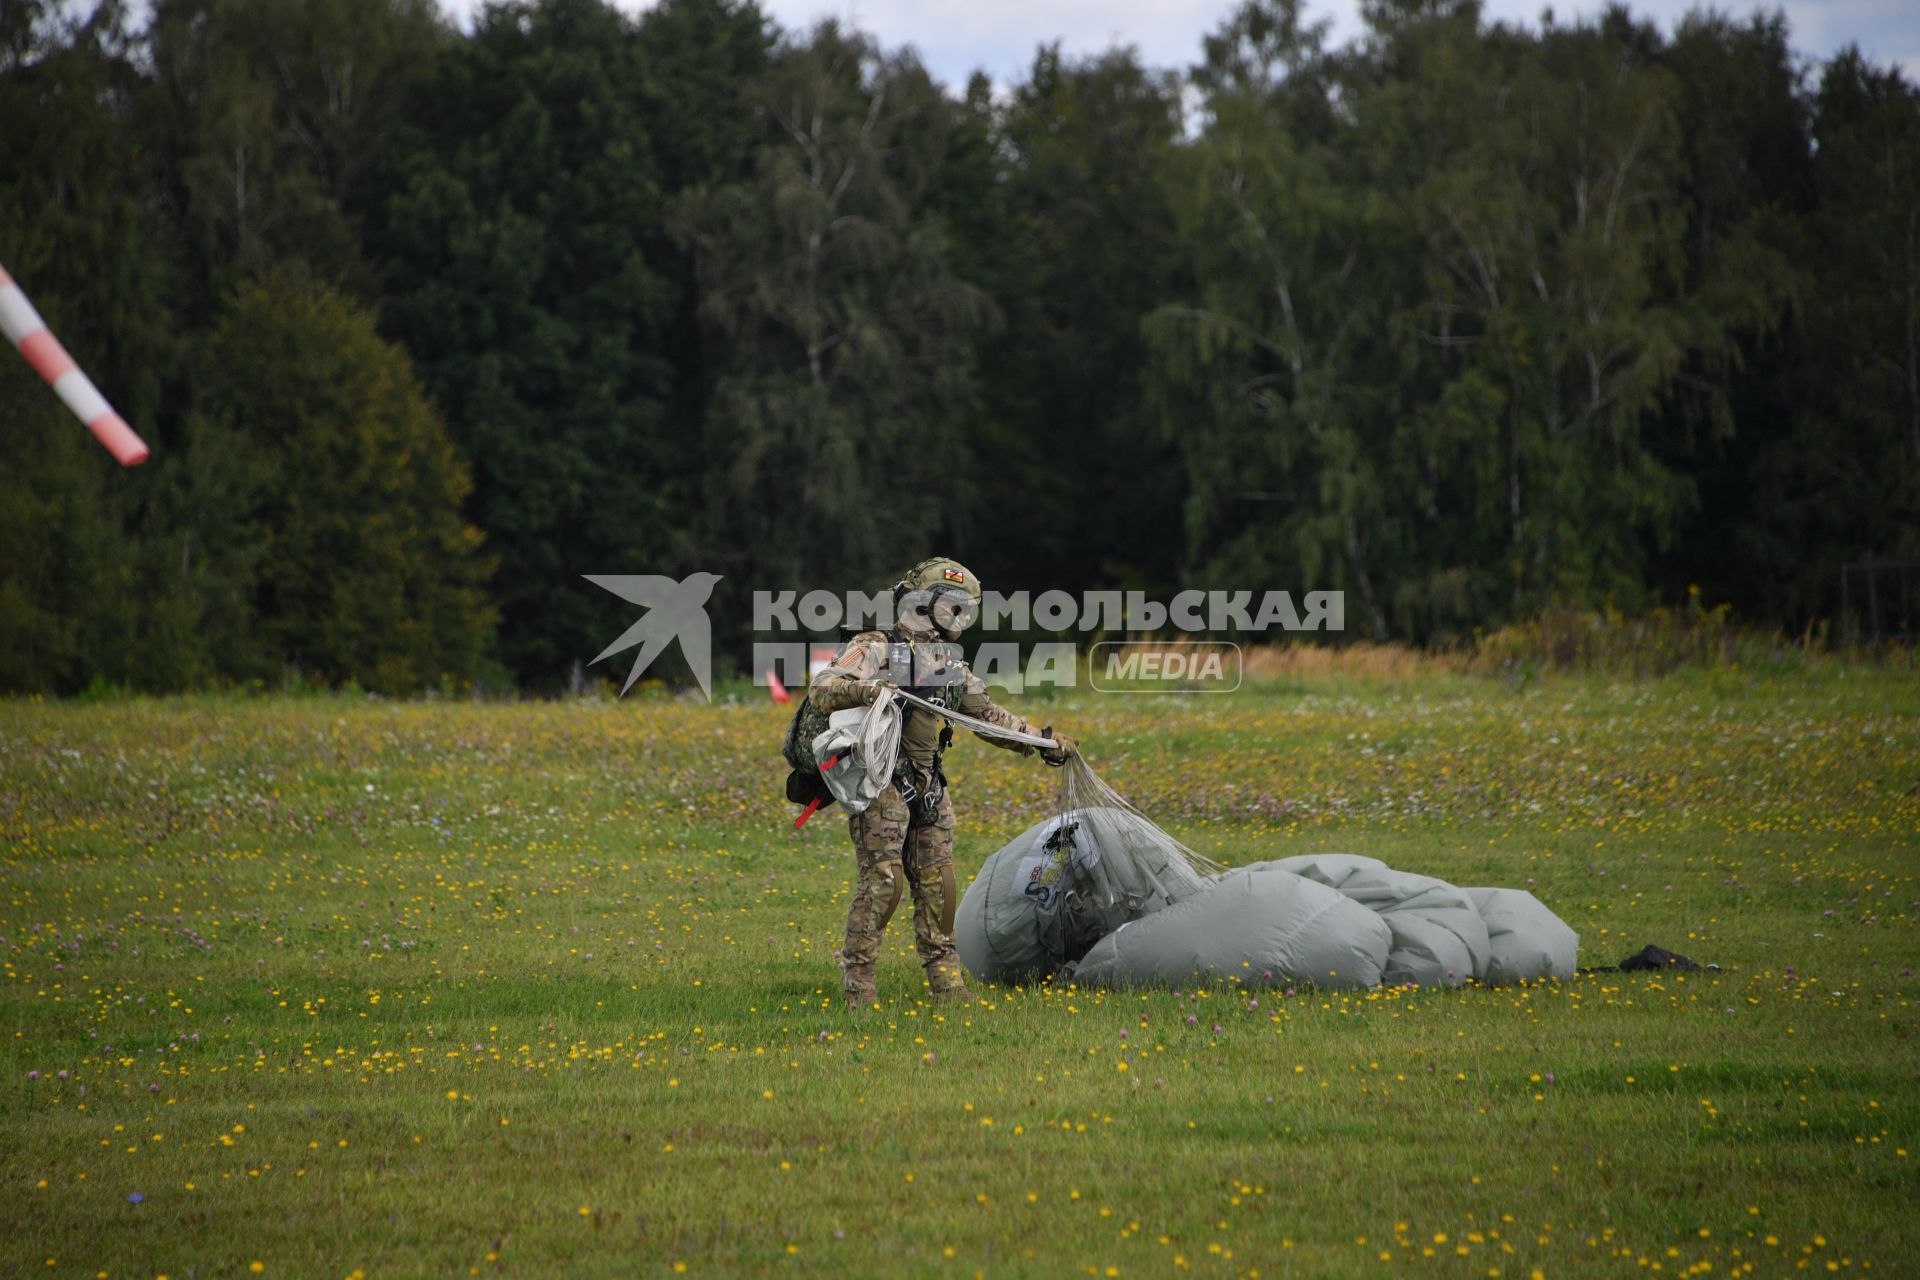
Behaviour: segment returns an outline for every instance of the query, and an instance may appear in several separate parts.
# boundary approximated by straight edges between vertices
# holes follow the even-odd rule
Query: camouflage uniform
[[[903,727],[900,775],[919,796],[938,786],[938,804],[931,814],[907,802],[897,782],[884,789],[866,811],[849,817],[858,870],[843,950],[843,987],[851,1004],[871,1003],[877,996],[873,975],[882,935],[901,897],[903,877],[913,896],[916,948],[934,995],[967,995],[951,932],[957,896],[953,859],[954,814],[944,788],[932,775],[942,721],[933,712],[911,707]],[[880,678],[906,685],[888,671],[889,634],[873,630],[855,636],[811,683],[809,696],[818,709],[827,712],[863,705],[860,684]],[[1035,735],[1040,731],[988,698],[985,684],[955,657],[942,660],[941,689],[958,693],[950,702],[960,712],[1016,732]],[[1028,745],[977,735],[998,746],[1029,756],[1035,749]],[[897,629],[892,638],[906,638]]]

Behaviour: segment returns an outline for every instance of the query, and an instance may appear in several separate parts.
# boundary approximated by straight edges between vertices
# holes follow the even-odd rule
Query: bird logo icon
[[[711,702],[711,627],[705,606],[722,575],[696,571],[680,581],[661,575],[582,575],[590,582],[631,603],[644,607],[649,611],[595,657],[594,663],[639,644],[640,648],[620,693],[624,695],[671,642],[678,639],[684,656],[705,697]]]

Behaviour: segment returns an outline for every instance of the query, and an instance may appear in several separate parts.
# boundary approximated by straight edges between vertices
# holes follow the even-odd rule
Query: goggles
[[[979,610],[978,603],[964,587],[946,584],[935,584],[929,587],[912,589],[900,596],[897,602],[897,617],[903,622],[914,621],[936,629],[949,636],[956,636],[968,628],[977,618]]]

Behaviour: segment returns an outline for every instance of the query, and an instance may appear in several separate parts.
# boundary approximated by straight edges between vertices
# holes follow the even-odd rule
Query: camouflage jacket
[[[888,668],[890,636],[878,630],[858,633],[844,645],[832,664],[815,676],[810,685],[809,699],[820,711],[829,712],[862,705],[857,683],[882,678],[927,696],[929,680],[923,669],[918,687]],[[1035,734],[1041,732],[1025,720],[990,700],[984,682],[956,657],[942,661],[943,674],[938,691],[957,711],[1018,733]],[[938,718],[921,708],[909,707],[902,735],[904,753],[923,776],[930,768],[941,728]],[[975,733],[984,740],[1027,756],[1033,752],[1032,746]]]

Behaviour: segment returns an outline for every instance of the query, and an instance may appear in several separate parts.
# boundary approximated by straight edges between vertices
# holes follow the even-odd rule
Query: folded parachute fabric
[[[1529,892],[1507,888],[1463,889],[1431,877],[1395,870],[1377,859],[1343,854],[1306,855],[1203,874],[1177,855],[1184,848],[1132,810],[1094,809],[1066,813],[1028,830],[988,858],[957,909],[955,935],[962,962],[982,981],[1021,982],[1068,974],[1083,986],[1171,985],[1199,978],[1231,978],[1253,986],[1306,983],[1330,989],[1386,985],[1455,986],[1473,980],[1494,984],[1574,975],[1578,935]]]
[[[1509,888],[1471,888],[1467,890],[1488,928],[1492,956],[1483,980],[1492,986],[1543,977],[1567,978],[1575,974],[1579,935],[1528,891]]]
[[[890,783],[902,729],[902,712],[897,698],[889,690],[870,705],[839,710],[828,715],[828,729],[816,736],[812,745],[815,760],[821,764],[821,777],[830,792],[850,814],[863,813]]]
[[[1391,932],[1392,940],[1382,978],[1387,985],[1456,986],[1473,979],[1485,980],[1492,958],[1489,929],[1467,892],[1438,879],[1394,870],[1378,859],[1346,854],[1324,854],[1293,857],[1268,864],[1327,886],[1379,915]]]
[[[1204,976],[1236,976],[1249,985],[1268,985],[1276,981],[1310,981],[1321,987],[1340,989],[1379,985],[1390,949],[1391,932],[1378,915],[1331,889],[1268,863],[1228,871],[1203,892],[1123,926],[1099,940],[1079,962],[1072,980],[1089,986],[1173,985]]]

